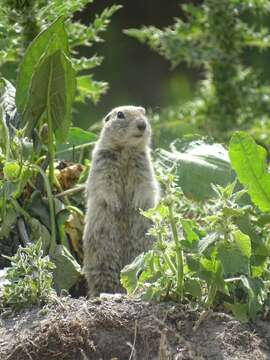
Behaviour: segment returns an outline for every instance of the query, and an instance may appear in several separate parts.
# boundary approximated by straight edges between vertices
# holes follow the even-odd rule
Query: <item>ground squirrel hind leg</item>
[[[86,278],[88,286],[88,296],[97,296],[101,293],[110,293],[123,292],[120,283],[120,274],[121,268],[120,257],[117,250],[109,248],[107,253],[100,254],[100,252],[96,253],[93,247],[85,256],[83,272]]]

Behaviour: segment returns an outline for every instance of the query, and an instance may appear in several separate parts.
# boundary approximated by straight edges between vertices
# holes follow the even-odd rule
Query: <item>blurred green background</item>
[[[124,7],[114,15],[108,30],[103,36],[105,41],[96,45],[90,49],[80,49],[81,54],[88,56],[98,53],[104,57],[104,61],[101,66],[95,69],[95,80],[109,81],[109,89],[96,106],[91,103],[77,105],[76,111],[74,115],[74,124],[85,129],[99,123],[103,116],[113,107],[125,104],[141,105],[155,113],[161,114],[158,121],[162,125],[155,129],[154,146],[165,146],[174,138],[193,131],[189,124],[179,123],[179,127],[172,126],[172,131],[166,127],[166,118],[162,115],[162,109],[176,109],[195,96],[198,82],[204,78],[203,69],[188,68],[184,63],[173,69],[169,62],[149,49],[146,45],[141,44],[123,33],[124,29],[153,25],[161,28],[172,24],[175,17],[186,18],[180,6],[184,3],[191,3],[199,5],[203,1],[186,1],[172,0],[165,2],[161,0],[129,0],[123,1],[99,0],[87,6],[83,12],[77,14],[76,18],[85,23],[91,21],[95,13],[99,13],[107,6],[114,4],[120,4]],[[270,53],[266,51],[262,54],[255,50],[247,50],[244,55],[244,64],[258,67],[264,80],[270,79]],[[264,25],[270,26],[270,20],[263,18]],[[166,111],[166,117],[170,113]],[[171,117],[169,121],[173,124]]]
[[[98,121],[112,108],[119,105],[127,104],[140,105],[159,113],[162,108],[178,105],[193,97],[196,82],[202,75],[199,70],[189,69],[183,64],[172,70],[170,63],[149,49],[146,45],[141,44],[123,33],[123,29],[140,27],[144,25],[152,25],[163,27],[172,24],[173,18],[182,14],[179,0],[171,0],[165,4],[163,0],[130,0],[124,1],[98,0],[86,7],[84,11],[76,16],[83,22],[88,23],[95,13],[99,13],[107,6],[114,4],[120,4],[124,7],[114,15],[108,30],[103,36],[105,41],[92,48],[90,53],[85,52],[85,48],[80,49],[80,53],[86,56],[91,56],[97,52],[105,58],[102,65],[95,70],[95,80],[109,81],[109,89],[96,106],[89,102],[84,105],[77,106],[77,113],[73,115],[75,124],[86,129],[94,123]]]

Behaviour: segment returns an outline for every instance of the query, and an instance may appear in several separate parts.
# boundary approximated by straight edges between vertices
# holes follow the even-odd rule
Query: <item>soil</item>
[[[132,299],[120,295],[103,295],[99,298],[90,300],[83,298],[76,299],[68,297],[56,298],[53,304],[42,309],[36,308],[15,314],[3,314],[0,318],[0,360],[7,360],[102,360],[142,360],[146,359],[169,360],[183,359],[188,360],[210,359],[217,360],[270,359],[270,323],[261,320],[254,323],[242,324],[231,316],[227,314],[215,312],[201,313],[191,310],[184,306],[169,302],[158,304],[144,302],[140,300]]]

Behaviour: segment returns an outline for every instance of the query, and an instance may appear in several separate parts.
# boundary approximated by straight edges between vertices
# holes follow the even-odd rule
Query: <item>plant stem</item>
[[[55,205],[53,199],[52,192],[54,184],[55,177],[54,172],[54,160],[55,154],[54,143],[54,139],[52,119],[51,113],[50,94],[51,85],[52,77],[52,57],[50,60],[50,67],[48,83],[47,96],[47,112],[48,134],[48,141],[49,163],[49,183],[45,174],[42,169],[39,170],[45,181],[45,185],[47,189],[48,198],[50,211],[51,233],[51,240],[52,242],[50,248],[50,252],[55,247],[56,243],[56,234],[55,211]],[[43,175],[45,175],[45,179],[44,177]]]
[[[210,308],[214,300],[217,290],[217,286],[213,283],[209,286],[208,298],[207,296],[206,304],[206,308]]]
[[[160,233],[159,235],[158,233],[158,240],[160,244],[160,249],[163,249],[161,250],[160,250],[163,256],[165,262],[172,272],[173,274],[177,275],[177,270],[174,265],[170,258],[166,253],[165,248],[164,250],[163,243],[161,237]]]
[[[55,213],[54,202],[51,187],[48,179],[43,169],[36,165],[32,164],[31,167],[32,167],[39,171],[43,178],[47,194],[49,207],[50,216],[51,232],[51,242],[49,252],[50,253],[54,252],[54,250],[56,246],[56,232]]]
[[[84,185],[77,185],[76,187],[69,189],[55,195],[56,198],[59,198],[72,195],[85,190],[86,186]]]
[[[55,177],[54,176],[54,156],[55,158],[54,144],[53,127],[51,114],[50,93],[51,84],[52,76],[52,59],[50,59],[50,69],[48,82],[47,99],[47,113],[48,133],[48,141],[49,161],[49,177],[51,189],[53,189],[54,181]]]
[[[93,144],[97,143],[94,141],[92,142],[90,142],[75,146],[70,147],[66,149],[57,151],[56,153],[57,155],[72,151],[79,150],[80,150],[90,147],[95,145]]]
[[[169,207],[169,219],[171,227],[176,248],[177,264],[177,293],[180,298],[181,301],[183,297],[183,282],[184,278],[183,265],[183,255],[181,247],[179,238],[178,237],[176,225],[173,213],[172,204],[170,204]]]

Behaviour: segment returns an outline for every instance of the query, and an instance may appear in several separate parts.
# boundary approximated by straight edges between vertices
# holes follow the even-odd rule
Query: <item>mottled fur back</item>
[[[102,292],[117,292],[121,291],[119,278],[121,269],[133,260],[137,255],[151,247],[151,238],[145,235],[151,224],[148,219],[139,214],[140,208],[145,210],[154,206],[158,199],[159,193],[151,162],[149,145],[151,130],[143,108],[131,106],[124,106],[112,110],[105,118],[104,126],[99,139],[93,151],[91,168],[87,183],[87,210],[83,240],[84,244],[84,273],[87,280],[90,295],[96,295]]]

